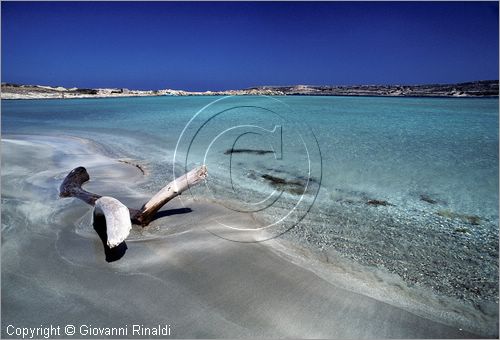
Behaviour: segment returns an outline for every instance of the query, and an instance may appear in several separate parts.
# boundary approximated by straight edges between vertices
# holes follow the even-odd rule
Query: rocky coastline
[[[486,80],[462,83],[452,84],[406,85],[363,85],[333,86],[323,85],[319,86],[309,85],[277,86],[260,86],[237,90],[213,91],[198,92],[168,89],[156,90],[131,90],[123,88],[71,88],[35,85],[25,85],[6,83],[1,83],[1,99],[55,99],[88,98],[126,97],[139,96],[208,96],[245,95],[270,95],[274,96],[293,95],[326,96],[372,96],[395,97],[499,97],[499,80]]]

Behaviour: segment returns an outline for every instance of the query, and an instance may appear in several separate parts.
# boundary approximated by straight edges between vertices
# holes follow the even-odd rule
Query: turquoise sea
[[[415,193],[427,194],[446,202],[450,210],[466,214],[476,214],[490,220],[498,219],[498,99],[381,98],[361,97],[285,97],[279,99],[289,105],[294,114],[294,122],[308,124],[317,138],[321,152],[324,173],[322,187],[334,195],[336,190],[363,191],[408,207],[415,205]],[[2,133],[71,134],[87,137],[100,136],[100,142],[122,148],[139,159],[155,158],[168,159],[174,149],[182,129],[194,114],[218,97],[156,97],[149,98],[13,101],[2,101]],[[263,112],[253,113],[249,107],[228,113],[224,118],[238,124],[264,121]],[[269,99],[246,97],[230,99],[230,104],[268,105]],[[135,139],[148,143],[149,147],[139,146]],[[271,120],[268,127],[273,128]]]
[[[268,239],[276,237],[323,254],[327,259],[334,254],[368,267],[398,275],[410,286],[423,287],[437,294],[465,301],[479,308],[498,304],[499,103],[498,99],[431,98],[327,97],[298,96],[282,97],[164,97],[51,100],[2,100],[2,136],[27,135],[76,136],[94,141],[103,153],[112,157],[132,159],[147,168],[150,178],[142,189],[153,192],[169,177],[177,176],[197,164],[207,163],[210,178],[205,186],[193,189],[190,195],[250,214],[269,231]],[[249,241],[236,231],[229,241]]]

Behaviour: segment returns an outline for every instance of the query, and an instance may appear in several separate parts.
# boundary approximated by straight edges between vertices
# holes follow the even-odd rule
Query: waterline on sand
[[[140,206],[150,195],[145,185],[152,175],[145,175],[136,167],[98,153],[93,141],[49,136],[7,136],[3,139],[2,188],[2,227],[3,325],[22,317],[28,322],[39,323],[37,305],[49,310],[47,320],[69,321],[76,319],[93,321],[93,325],[118,326],[125,322],[137,323],[138,315],[152,325],[164,321],[161,316],[167,315],[172,320],[174,337],[276,336],[326,337],[470,337],[475,335],[459,329],[490,336],[495,317],[449,299],[441,298],[438,303],[432,304],[434,295],[419,295],[392,276],[370,270],[333,256],[322,262],[321,257],[281,239],[257,243],[241,243],[227,241],[206,230],[221,228],[215,221],[227,220],[247,228],[258,227],[258,222],[248,214],[239,214],[205,200],[174,200],[165,207],[165,216],[155,221],[148,228],[133,227],[126,255],[122,260],[108,264],[104,260],[102,245],[91,224],[91,208],[76,199],[57,199],[58,184],[73,167],[84,165],[92,177],[86,189],[118,198],[130,207]],[[62,304],[69,306],[84,305],[83,309],[68,308],[62,313],[57,310]],[[133,310],[119,306],[125,295]],[[191,326],[204,320],[197,330]],[[26,300],[33,307],[26,311]]]

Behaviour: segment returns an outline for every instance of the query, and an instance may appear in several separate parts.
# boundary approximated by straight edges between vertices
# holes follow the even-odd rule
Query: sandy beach
[[[89,141],[68,137],[13,135],[2,137],[2,336],[6,337],[6,325],[29,326],[74,324],[78,330],[81,325],[97,328],[110,327],[129,327],[128,337],[133,337],[131,325],[150,327],[169,324],[174,338],[279,337],[327,338],[466,338],[495,335],[484,332],[484,326],[445,314],[430,316],[437,311],[432,305],[426,310],[395,295],[390,299],[372,298],[349,283],[371,276],[358,275],[356,279],[338,264],[331,263],[330,271],[306,261],[284,243],[277,240],[255,243],[230,242],[207,231],[219,228],[215,221],[229,220],[251,228],[257,223],[249,217],[206,202],[177,199],[165,206],[163,216],[144,229],[135,225],[127,242],[128,250],[120,261],[106,263],[101,241],[92,227],[91,207],[76,199],[58,199],[58,186],[66,174],[75,166],[86,166],[92,180],[84,187],[88,190],[116,197],[129,206],[140,206],[147,198],[147,193],[137,188],[149,178],[135,167],[100,154],[97,147]],[[386,284],[365,282],[369,292]]]

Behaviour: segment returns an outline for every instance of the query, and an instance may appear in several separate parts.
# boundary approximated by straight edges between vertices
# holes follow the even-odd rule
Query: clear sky
[[[141,89],[171,88],[193,90],[244,88],[259,85],[320,84],[405,84],[458,82],[485,79],[498,79],[499,67],[498,2],[313,2],[205,2],[201,3],[157,2],[2,2],[2,81],[29,84],[59,85],[69,87],[121,87]]]

